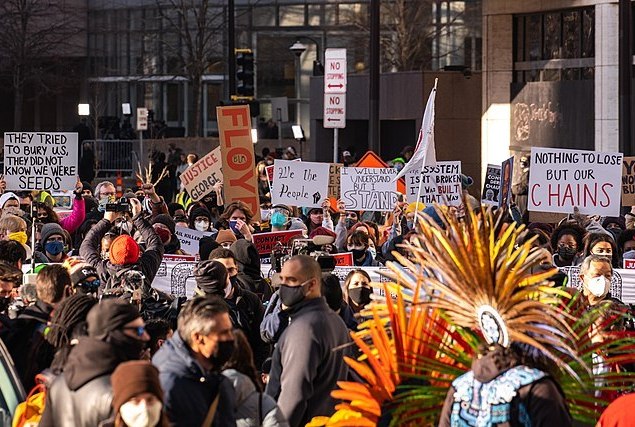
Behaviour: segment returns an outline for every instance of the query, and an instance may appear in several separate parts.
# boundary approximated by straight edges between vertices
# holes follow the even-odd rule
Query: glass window
[[[280,26],[305,26],[305,5],[290,5],[288,6],[279,6],[279,20]]]
[[[526,18],[525,24],[526,26],[525,40],[526,44],[527,60],[532,61],[542,60],[542,54],[541,50],[542,46],[542,24],[541,15],[531,15]]]
[[[557,59],[561,57],[560,53],[561,41],[561,13],[557,12],[558,13],[551,13],[545,14],[544,23],[544,46],[543,51],[544,55],[544,59],[548,60],[553,59]]]
[[[579,58],[581,51],[581,40],[580,11],[569,11],[562,14],[563,25],[563,45],[562,58]]]
[[[582,44],[582,57],[595,57],[594,47],[595,49],[595,42],[594,31],[595,25],[594,8],[590,7],[592,8],[587,8],[582,11],[582,23],[583,27]]]
[[[179,121],[179,92],[180,84],[167,84],[166,87],[167,109],[166,116],[167,121],[174,122]]]
[[[323,5],[308,5],[308,25],[313,26],[317,26],[322,25],[323,15]]]
[[[250,13],[250,9],[246,7],[236,7],[235,12],[235,25],[238,27],[250,27],[250,19],[251,15]]]
[[[514,17],[515,38],[516,36],[515,43],[515,61],[525,61],[525,55],[524,46],[525,48],[524,39],[524,21],[525,23],[524,17]]]
[[[333,26],[338,25],[338,10],[336,4],[325,4],[324,7],[324,20],[323,25],[329,26]]]
[[[262,26],[276,26],[276,6],[259,6],[253,8],[253,24],[255,27]]]

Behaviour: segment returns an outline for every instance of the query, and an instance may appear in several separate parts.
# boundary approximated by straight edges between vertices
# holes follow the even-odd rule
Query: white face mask
[[[129,401],[123,404],[120,408],[120,414],[122,419],[128,427],[155,427],[161,419],[162,402],[155,400],[148,402],[144,399],[139,402]]]
[[[226,299],[230,297],[231,296],[232,288],[231,281],[230,283],[229,279],[227,285],[224,290],[225,297]]]
[[[209,222],[205,221],[196,221],[195,224],[195,229],[202,232],[208,231],[209,227]]]
[[[609,280],[603,276],[600,276],[589,279],[586,285],[587,290],[593,295],[597,297],[601,297],[605,296],[608,292],[610,284]]]
[[[130,235],[132,231],[133,225],[130,221],[126,220],[118,223],[117,226],[121,231],[122,232],[127,234]]]
[[[624,252],[623,257],[623,259],[635,259],[635,250],[631,250]]]

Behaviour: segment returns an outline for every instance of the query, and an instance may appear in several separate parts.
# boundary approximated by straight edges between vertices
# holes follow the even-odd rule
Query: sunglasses
[[[138,337],[142,337],[145,332],[146,331],[145,326],[139,326],[137,327],[125,327],[122,329],[127,330],[131,330],[135,331]]]
[[[92,281],[86,281],[78,283],[77,286],[78,288],[85,289],[90,292],[96,292],[100,286],[101,282],[99,279],[96,279]]]

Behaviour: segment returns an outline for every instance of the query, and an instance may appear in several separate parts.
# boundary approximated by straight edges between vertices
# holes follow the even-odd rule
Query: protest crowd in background
[[[525,230],[511,248],[525,247],[531,252],[525,273],[537,275],[562,291],[553,298],[575,298],[582,313],[599,306],[627,313],[618,320],[607,313],[594,324],[594,342],[602,342],[612,332],[632,331],[629,264],[635,261],[635,198],[623,210],[622,183],[633,165],[618,154],[583,156],[583,151],[538,149],[523,157],[487,167],[482,193],[462,171],[459,160],[415,164],[417,149],[406,145],[397,159],[383,159],[386,167],[367,166],[364,157],[343,151],[340,163],[303,162],[291,146],[280,156],[270,152],[254,153],[221,137],[221,146],[207,153],[185,153],[173,146],[167,156],[154,150],[148,157],[153,169],[141,170],[137,187],[118,189],[112,181],[79,181],[76,171],[60,162],[38,180],[19,169],[20,148],[5,150],[5,176],[1,182],[0,213],[0,335],[9,352],[24,390],[37,392],[14,415],[23,424],[28,417],[44,426],[284,426],[327,425],[342,397],[334,392],[343,381],[369,383],[375,374],[360,375],[363,347],[354,333],[364,321],[379,315],[370,307],[397,295],[373,285],[391,262],[415,270],[428,226],[443,236],[493,209],[504,226],[524,224]],[[519,391],[497,423],[515,425],[509,416],[534,420],[527,425],[571,425],[574,416],[556,377],[532,370],[515,386]],[[494,361],[491,346],[472,368],[479,387],[493,384],[518,366],[522,354],[499,346]],[[466,391],[458,379],[444,390],[430,422],[449,426],[485,415],[463,412],[456,398]],[[398,384],[423,387],[428,381],[415,378],[394,378],[394,385],[378,392],[384,402],[360,413],[386,426],[400,414],[390,402],[399,392]],[[601,347],[590,365],[615,373],[632,372],[633,362],[625,357],[610,363],[610,351]],[[590,397],[624,405],[633,382],[610,391],[590,391]],[[627,406],[606,413],[602,426],[617,426]],[[12,134],[10,146],[30,141],[28,135]],[[42,147],[56,147],[61,156],[63,143],[42,141]],[[67,194],[66,207],[60,208],[59,192]],[[469,370],[469,360],[464,360],[462,373]],[[616,286],[616,269],[623,275]],[[528,316],[526,323],[542,321]]]

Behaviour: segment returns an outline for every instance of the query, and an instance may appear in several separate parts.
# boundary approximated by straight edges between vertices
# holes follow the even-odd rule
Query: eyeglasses
[[[116,192],[100,192],[100,196],[102,197],[107,196],[115,196],[116,194]]]
[[[146,331],[145,326],[138,326],[136,327],[125,327],[122,329],[127,330],[131,330],[135,331],[138,337],[139,337],[143,336]]]

